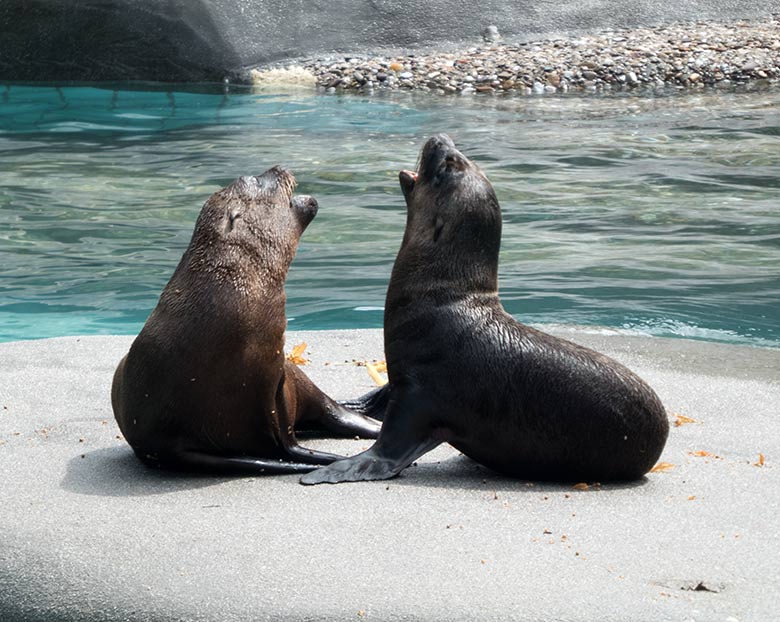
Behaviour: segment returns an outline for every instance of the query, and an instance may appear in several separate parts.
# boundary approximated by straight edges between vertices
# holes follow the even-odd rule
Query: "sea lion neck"
[[[496,295],[498,288],[498,264],[501,234],[501,219],[500,210],[493,194],[480,192],[467,197],[442,195],[431,188],[418,188],[407,213],[405,233],[392,273],[390,289],[399,288],[426,296],[431,293],[433,288],[450,293],[450,297],[463,297],[474,293]]]
[[[486,301],[493,297],[498,304],[498,240],[469,248],[459,245],[434,241],[435,224],[427,223],[424,219],[416,220],[414,214],[410,213],[407,219],[407,227],[403,242],[394,264],[387,293],[386,309],[407,305],[408,301],[426,302],[435,306],[447,305],[478,296]]]
[[[438,255],[421,253],[419,248],[408,246],[400,249],[392,272],[387,294],[387,305],[401,298],[412,298],[429,301],[435,304],[445,304],[474,296],[498,298],[497,262],[485,257],[480,260],[470,261],[454,257],[449,253]]]
[[[288,271],[296,250],[297,243],[291,248],[286,246],[272,247],[268,245],[257,246],[250,238],[236,237],[204,244],[193,240],[183,257],[177,272],[183,270],[187,272],[189,281],[207,281],[211,286],[220,285],[232,288],[243,297],[267,297],[272,293],[284,295],[284,285]]]

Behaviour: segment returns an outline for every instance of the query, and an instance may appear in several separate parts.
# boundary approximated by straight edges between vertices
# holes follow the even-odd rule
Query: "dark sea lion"
[[[243,177],[211,196],[201,210],[191,241],[151,315],[114,374],[111,405],[123,435],[140,459],[150,465],[186,470],[241,474],[305,472],[341,456],[305,449],[296,443],[295,425],[319,426],[340,435],[376,438],[380,424],[346,409],[323,394],[284,354],[285,310],[285,279],[302,233],[317,212],[317,202],[309,196],[293,196],[295,181],[291,173],[277,166],[256,177]]]
[[[503,474],[524,479],[587,481],[630,480],[640,478],[656,463],[668,436],[668,419],[659,398],[648,385],[622,365],[604,355],[521,324],[504,311],[498,297],[497,277],[502,215],[493,188],[481,170],[457,150],[447,135],[431,138],[422,149],[418,173],[400,172],[400,182],[408,207],[405,235],[394,265],[386,299],[384,333],[389,384],[349,404],[365,414],[385,415],[379,438],[369,450],[301,477],[304,484],[392,478],[417,458],[445,441],[476,461]]]

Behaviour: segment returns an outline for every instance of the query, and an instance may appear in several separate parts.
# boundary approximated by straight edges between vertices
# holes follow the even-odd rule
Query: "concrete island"
[[[780,441],[776,432],[780,387],[780,351],[673,339],[622,336],[599,330],[557,329],[552,332],[601,351],[630,366],[655,388],[669,413],[672,429],[658,470],[637,483],[617,485],[582,482],[578,486],[509,480],[485,469],[444,445],[393,480],[311,487],[299,486],[297,476],[238,478],[197,477],[154,471],[142,466],[122,438],[112,416],[109,393],[114,367],[133,337],[72,337],[0,344],[0,468],[3,496],[0,524],[0,617],[3,621],[290,620],[623,620],[770,621],[776,617],[776,589],[780,582],[780,537],[777,529]],[[286,349],[306,341],[306,374],[337,399],[351,397],[376,386],[361,363],[384,357],[381,330],[289,332]],[[311,438],[303,441],[309,446],[350,455],[368,447],[370,441]]]

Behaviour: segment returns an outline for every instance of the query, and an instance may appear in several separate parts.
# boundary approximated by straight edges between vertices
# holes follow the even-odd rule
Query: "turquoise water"
[[[433,132],[448,131],[464,151],[483,166],[495,186],[505,216],[499,280],[504,306],[525,322],[601,326],[636,334],[679,336],[780,347],[780,92],[705,92],[659,96],[469,98],[401,95],[392,97],[196,93],[73,88],[0,86],[0,341],[79,334],[132,334],[139,330],[187,244],[199,209],[210,193],[240,175],[258,173],[277,163],[290,167],[299,178],[299,192],[317,196],[321,211],[304,235],[287,283],[289,329],[381,327],[385,289],[404,226],[403,202],[397,184],[397,170],[414,166],[421,143]]]

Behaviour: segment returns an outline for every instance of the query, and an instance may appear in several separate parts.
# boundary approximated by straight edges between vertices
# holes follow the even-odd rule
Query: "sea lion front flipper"
[[[381,387],[375,389],[358,398],[350,400],[339,401],[338,403],[352,411],[380,421],[384,420],[386,411],[391,393],[391,385],[388,383]]]
[[[301,478],[301,483],[306,485],[355,481],[388,479],[394,477],[415,460],[443,442],[444,438],[440,435],[434,434],[426,423],[427,419],[425,409],[422,405],[427,401],[403,400],[403,406],[399,406],[400,400],[394,399],[388,406],[388,417],[384,423],[377,442],[368,450],[355,456],[337,461],[312,473],[308,473]]]

